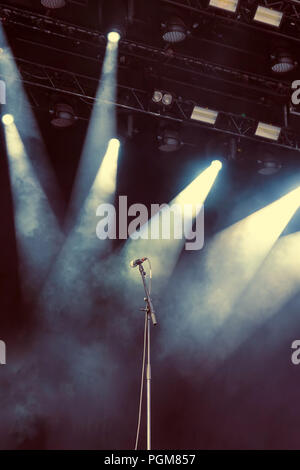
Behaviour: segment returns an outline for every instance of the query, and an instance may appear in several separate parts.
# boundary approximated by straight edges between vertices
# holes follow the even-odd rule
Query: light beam
[[[26,151],[15,124],[10,121],[10,124],[6,124],[4,128],[5,136],[14,209],[14,216],[19,259],[20,265],[21,282],[23,290],[24,298],[29,299],[36,295],[43,281],[46,277],[50,266],[62,241],[61,233],[57,223],[56,218],[50,206],[46,195],[39,182]]]
[[[39,299],[39,306],[49,317],[49,321],[52,321],[51,316],[57,318],[56,314],[62,310],[66,309],[75,317],[81,316],[84,309],[86,318],[93,311],[94,305],[93,289],[91,287],[95,281],[91,276],[95,265],[99,264],[102,257],[109,254],[111,247],[111,240],[99,240],[96,234],[97,220],[97,210],[99,206],[113,203],[115,195],[118,161],[120,143],[118,139],[111,139],[108,144],[107,150],[103,158],[97,175],[73,228],[70,232],[52,268]],[[59,297],[54,295],[58,290],[61,292]]]
[[[81,158],[71,199],[68,221],[68,226],[71,227],[85,200],[93,183],[101,163],[98,157],[105,154],[107,142],[116,135],[116,125],[115,106],[117,82],[117,75],[118,41],[109,40],[107,46],[103,64],[99,86],[92,114],[89,125],[88,131]],[[112,37],[116,39],[115,33]]]
[[[125,245],[123,251],[126,267],[131,259],[140,258],[145,256],[151,259],[153,270],[156,278],[159,278],[161,288],[163,280],[167,280],[171,274],[176,264],[186,239],[185,247],[189,250],[198,250],[202,248],[204,241],[204,212],[203,205],[211,189],[222,166],[220,162],[215,161],[205,170],[201,173],[167,205],[158,206],[152,211],[150,220],[132,234],[130,238]],[[129,269],[127,274],[130,280],[140,282],[133,270]],[[193,222],[196,226],[193,232]]]

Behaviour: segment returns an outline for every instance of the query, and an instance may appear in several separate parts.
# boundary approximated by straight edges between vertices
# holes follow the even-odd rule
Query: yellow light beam
[[[15,124],[12,121],[4,126],[5,136],[14,209],[14,216],[20,268],[21,280],[24,297],[31,299],[38,292],[42,282],[46,277],[50,266],[57,252],[62,241],[62,236],[55,217],[48,200],[39,182],[36,174],[29,159]]]
[[[183,190],[171,201],[169,205],[165,205],[154,215],[140,228],[131,234],[131,238],[126,243],[123,249],[124,262],[127,267],[131,259],[146,257],[150,258],[156,279],[159,279],[159,287],[162,288],[163,282],[167,280],[172,273],[184,244],[186,240],[185,248],[189,250],[198,250],[202,248],[204,241],[204,212],[203,205],[222,166],[221,162],[215,160],[207,169],[202,172]],[[127,268],[127,276],[130,281],[140,282],[134,270]],[[197,225],[193,232],[193,221]]]

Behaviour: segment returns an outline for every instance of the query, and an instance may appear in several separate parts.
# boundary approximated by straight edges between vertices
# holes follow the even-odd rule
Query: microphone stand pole
[[[151,320],[154,326],[157,322],[154,310],[149,291],[145,278],[146,274],[142,264],[140,264],[139,269],[142,279],[146,297],[144,299],[146,303],[146,308],[140,310],[145,311],[147,316],[147,357],[146,372],[147,394],[147,450],[151,450],[151,365],[150,342],[150,336]]]

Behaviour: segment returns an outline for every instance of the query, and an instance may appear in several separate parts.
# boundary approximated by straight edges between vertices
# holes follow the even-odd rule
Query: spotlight
[[[13,115],[9,114],[5,114],[4,116],[3,114],[2,120],[3,124],[7,126],[13,124],[14,120],[14,119]]]
[[[223,165],[221,161],[219,160],[214,160],[213,162],[212,160],[211,167],[217,170],[218,171],[220,171],[221,170]]]
[[[55,106],[54,110],[49,111],[55,116],[51,119],[51,123],[54,127],[61,128],[65,128],[69,127],[73,125],[75,121],[75,114],[73,109],[71,105],[64,103],[57,103]]]
[[[163,152],[172,152],[178,150],[181,146],[181,142],[179,134],[179,132],[175,130],[169,129],[164,129],[158,137],[157,136],[159,143],[159,150]]]
[[[117,31],[112,31],[108,33],[107,37],[108,41],[110,41],[112,43],[118,43],[120,41],[121,37],[120,33]]]
[[[281,128],[279,127],[260,122],[259,122],[256,130],[255,135],[266,138],[271,140],[278,141],[281,130]]]
[[[254,20],[260,22],[271,25],[272,26],[278,27],[280,26],[283,15],[283,13],[276,10],[271,9],[260,6],[258,6],[254,17]]]
[[[168,107],[172,105],[174,100],[174,96],[169,92],[165,92],[160,90],[156,90],[153,92],[152,99],[152,100],[155,104],[167,106]]]
[[[159,103],[162,102],[163,95],[161,91],[157,90],[155,90],[152,97],[152,101],[155,103]]]
[[[222,9],[233,12],[235,12],[237,8],[238,2],[238,0],[210,0],[209,2],[209,6],[210,6]]]
[[[172,94],[168,93],[165,93],[162,98],[162,102],[165,106],[169,106],[171,105],[173,101],[173,97]]]
[[[271,56],[272,62],[272,71],[276,73],[286,73],[291,71],[294,70],[297,65],[297,63],[289,52],[282,50],[278,50],[275,55]]]
[[[4,53],[4,49],[0,47],[0,57],[1,59],[1,55],[5,54]]]
[[[66,4],[65,0],[41,0],[41,4],[46,8],[51,9],[55,9],[64,7]]]
[[[258,173],[265,176],[269,176],[275,174],[280,171],[281,167],[282,169],[282,165],[280,162],[276,157],[270,154],[265,156],[264,156],[258,160],[257,159],[258,169]]]
[[[218,114],[218,112],[216,111],[205,108],[199,107],[200,106],[195,106],[192,113],[191,118],[191,119],[211,124],[215,124]]]
[[[170,43],[176,43],[184,41],[188,33],[187,29],[184,22],[180,18],[176,17],[172,17],[166,22],[167,23],[162,25],[163,29],[163,40]]]

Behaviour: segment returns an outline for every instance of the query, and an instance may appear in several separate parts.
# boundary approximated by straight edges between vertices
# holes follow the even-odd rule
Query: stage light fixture
[[[280,26],[283,15],[283,13],[279,11],[267,8],[260,6],[258,6],[254,17],[254,20],[260,22],[271,25],[272,26],[278,27]]]
[[[112,43],[118,43],[120,41],[121,37],[121,36],[120,32],[116,31],[112,31],[108,33],[107,37],[108,41],[110,41]]]
[[[66,4],[65,0],[41,0],[41,4],[46,8],[51,9],[55,9],[64,7]]]
[[[161,91],[157,90],[155,90],[152,97],[152,101],[155,103],[159,103],[162,102],[163,94]]]
[[[258,168],[258,173],[265,176],[269,176],[278,173],[282,167],[282,165],[280,161],[274,156],[270,155],[266,155],[257,160]]]
[[[210,124],[215,124],[218,114],[218,112],[207,108],[203,108],[198,106],[195,106],[192,113],[191,118],[192,119],[198,121],[204,122]]]
[[[187,35],[187,30],[186,26],[184,22],[181,18],[175,17],[171,17],[166,23],[162,25],[163,29],[163,40],[170,43],[178,43],[184,41]]]
[[[3,114],[2,120],[3,124],[7,126],[12,124],[14,123],[14,119],[13,115],[9,114],[5,114],[4,116]]]
[[[159,143],[158,147],[160,151],[165,152],[172,152],[178,150],[181,146],[181,142],[179,132],[176,130],[170,129],[166,128],[168,129],[163,129],[161,133],[159,134],[157,138]]]
[[[210,0],[209,2],[209,6],[215,7],[217,8],[227,10],[225,11],[235,12],[237,8],[238,2],[238,0]]]
[[[167,106],[168,107],[172,105],[174,100],[174,96],[169,92],[165,92],[160,90],[156,90],[153,92],[152,99],[152,100],[155,104]]]
[[[173,98],[172,94],[168,93],[165,93],[162,98],[162,103],[166,106],[171,106],[171,105],[173,102]]]
[[[51,118],[51,123],[54,127],[61,128],[65,128],[69,127],[73,125],[75,121],[75,114],[73,109],[71,105],[64,103],[57,103],[54,108],[54,110],[49,111],[54,115],[52,119]]]
[[[277,53],[272,56],[271,57],[272,61],[272,65],[271,67],[273,72],[280,74],[289,72],[293,70],[294,70],[297,65],[297,63],[289,52],[283,50],[279,50]]]
[[[256,130],[255,135],[258,136],[266,138],[271,140],[278,141],[280,135],[281,129],[280,127],[275,126],[271,125],[261,122],[259,122]]]

